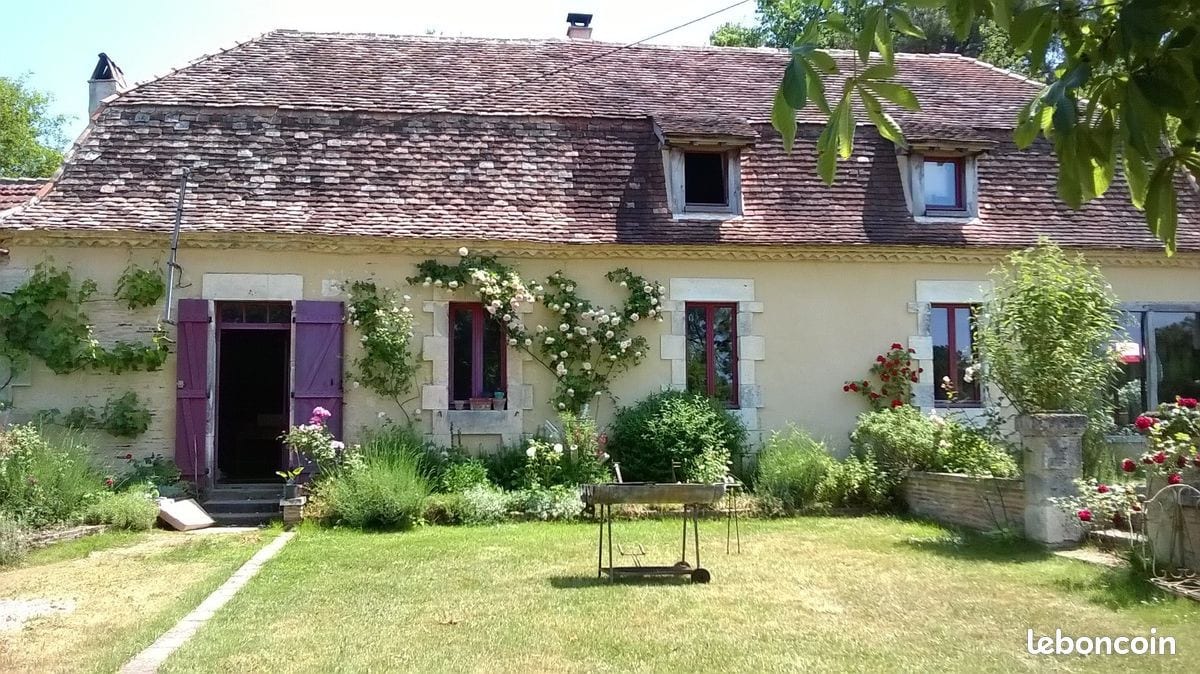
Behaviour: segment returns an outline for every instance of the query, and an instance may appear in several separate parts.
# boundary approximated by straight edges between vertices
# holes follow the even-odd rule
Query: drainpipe
[[[192,171],[185,166],[182,171],[175,214],[173,230],[168,260],[166,264],[166,275],[167,279],[165,304],[164,306],[162,322],[168,324],[172,324],[173,292],[176,286],[176,271],[182,272],[182,267],[177,264],[177,257],[182,217],[188,180]]]

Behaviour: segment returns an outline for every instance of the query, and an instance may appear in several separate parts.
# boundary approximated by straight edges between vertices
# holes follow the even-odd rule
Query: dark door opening
[[[220,479],[227,481],[273,481],[278,479],[274,472],[282,470],[285,455],[279,438],[289,427],[289,353],[290,331],[285,323],[281,329],[223,329],[219,331],[217,457]]]

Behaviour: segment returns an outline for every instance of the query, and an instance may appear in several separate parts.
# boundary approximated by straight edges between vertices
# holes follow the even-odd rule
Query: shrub
[[[815,440],[805,432],[793,426],[789,430],[772,433],[758,459],[757,492],[785,512],[794,512],[815,506],[819,499],[819,489],[836,462],[823,443]]]
[[[141,490],[134,490],[120,493],[104,493],[86,507],[83,514],[83,521],[88,524],[106,524],[116,528],[137,531],[147,530],[154,526],[158,515],[158,506],[151,494]]]
[[[113,488],[119,491],[140,485],[151,485],[161,492],[165,489],[176,489],[182,478],[182,474],[174,461],[161,454],[153,454],[139,459],[135,458],[131,455],[127,455],[127,468],[114,482]]]
[[[409,428],[387,426],[369,438],[356,456],[356,460],[318,482],[315,488],[320,511],[332,522],[365,529],[406,529],[418,523],[423,515],[426,500],[431,490],[426,473],[422,468],[424,449],[421,439]]]
[[[451,525],[463,523],[464,497],[462,493],[436,493],[430,495],[425,501],[422,519],[427,523],[441,525]]]
[[[516,490],[522,488],[525,480],[526,448],[522,446],[507,446],[500,449],[496,452],[485,456],[483,461],[487,469],[489,481],[495,485],[505,490]]]
[[[938,431],[936,425],[917,408],[905,405],[900,407],[870,412],[860,415],[857,425],[850,437],[852,450],[861,459],[869,457],[875,461],[880,469],[900,473],[912,470],[925,470],[936,464],[935,456]]]
[[[936,471],[974,475],[989,475],[997,477],[1012,477],[1018,474],[1018,467],[1013,457],[1003,448],[993,443],[982,433],[975,429],[952,419],[942,420],[934,464],[927,469]]]
[[[87,449],[73,433],[62,433],[50,438],[31,424],[0,430],[0,511],[19,518],[28,526],[38,527],[69,520],[79,513],[89,495],[103,489],[103,479],[90,464]]]
[[[28,549],[28,533],[20,523],[0,512],[0,567],[15,564],[24,558]]]
[[[745,432],[739,420],[716,402],[696,394],[677,391],[668,391],[651,395],[632,406],[623,408],[616,414],[607,449],[615,462],[619,462],[626,480],[669,482],[674,478],[682,481],[711,483],[721,481],[727,473],[727,464],[733,452],[740,452],[745,444]],[[676,462],[681,466],[673,475],[672,462]]]
[[[896,484],[891,475],[880,471],[873,458],[860,458],[856,456],[851,456],[832,465],[817,490],[817,499],[821,502],[837,508],[863,508],[873,510],[888,510],[893,504],[893,497]]]
[[[503,521],[508,515],[509,496],[504,492],[493,487],[480,485],[467,490],[462,496],[460,520],[466,524],[489,524]]]
[[[487,468],[482,461],[475,459],[467,459],[462,461],[447,463],[440,474],[439,485],[442,491],[448,493],[459,493],[464,492],[474,486],[489,485]]]
[[[524,490],[511,494],[508,509],[518,511],[531,518],[541,520],[558,520],[563,521],[577,519],[582,511],[583,506],[579,489],[560,485],[548,488]]]
[[[1068,258],[1061,249],[1045,238],[1035,246],[1009,255],[1008,262],[993,273],[998,280],[992,297],[981,313],[976,336],[983,362],[987,363],[986,376],[999,386],[1019,413],[1060,412],[1086,413],[1095,409],[1097,399],[1104,396],[1119,368],[1110,343],[1120,327],[1118,302],[1098,268],[1089,266],[1082,256]]]

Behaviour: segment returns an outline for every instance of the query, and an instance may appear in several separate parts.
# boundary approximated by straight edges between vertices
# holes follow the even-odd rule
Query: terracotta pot
[[[502,411],[506,409],[506,405],[507,401],[505,398],[492,398],[492,410]]]
[[[474,411],[492,410],[492,398],[470,398],[470,409]]]

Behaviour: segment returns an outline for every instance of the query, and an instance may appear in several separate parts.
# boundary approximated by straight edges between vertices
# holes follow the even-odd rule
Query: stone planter
[[[470,398],[470,410],[477,411],[492,410],[492,398],[480,397],[482,398]]]
[[[304,509],[307,499],[303,495],[298,497],[281,499],[280,504],[284,526],[289,529],[297,525],[303,520],[304,514]]]
[[[1077,490],[1074,481],[1082,477],[1082,437],[1087,425],[1087,416],[1075,414],[1037,414],[1017,416],[1016,429],[1021,438],[1024,452],[1025,502],[1025,534],[1029,538],[1054,548],[1074,546],[1082,540],[1084,532],[1078,522],[1056,505],[1051,499],[1073,496]]]

